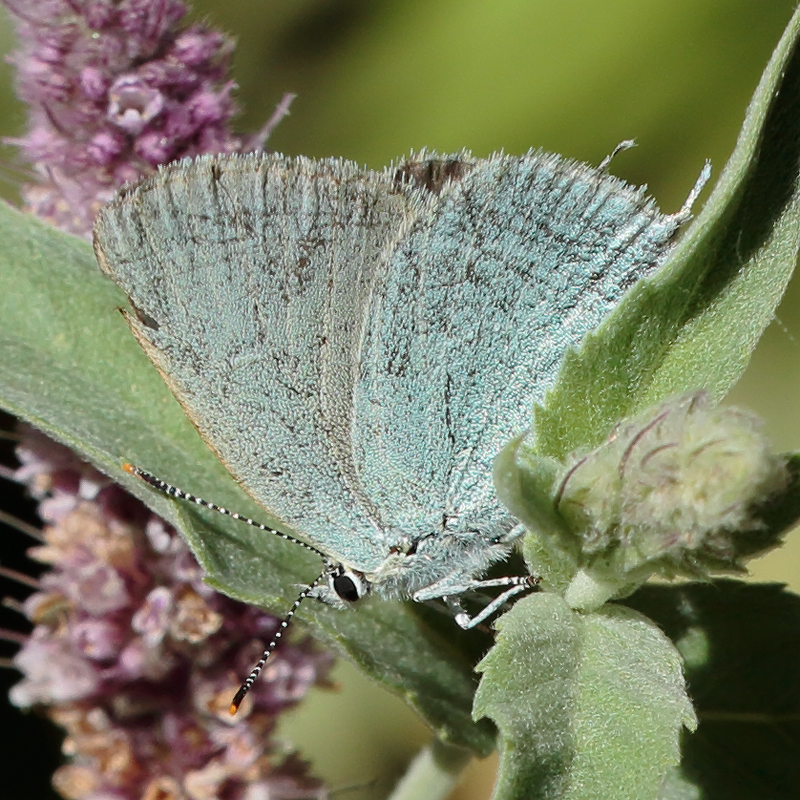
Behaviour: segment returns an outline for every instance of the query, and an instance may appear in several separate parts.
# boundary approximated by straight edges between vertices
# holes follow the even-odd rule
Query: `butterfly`
[[[93,234],[99,266],[129,295],[128,325],[208,445],[253,498],[295,535],[274,531],[321,555],[324,569],[294,605],[308,595],[344,607],[372,592],[384,598],[445,599],[463,629],[479,623],[536,580],[528,577],[483,578],[490,564],[506,558],[524,529],[497,499],[492,480],[492,461],[504,444],[530,426],[534,406],[554,383],[563,355],[603,321],[629,287],[664,261],[702,183],[676,215],[663,215],[645,193],[606,173],[609,157],[598,169],[536,150],[523,156],[419,153],[377,172],[340,159],[315,160],[263,153],[211,156],[178,162],[123,190],[100,212]],[[488,586],[501,587],[500,595],[472,617],[462,608],[461,595]],[[134,466],[128,469],[167,493],[198,500]],[[242,689],[246,693],[276,642],[272,643]]]

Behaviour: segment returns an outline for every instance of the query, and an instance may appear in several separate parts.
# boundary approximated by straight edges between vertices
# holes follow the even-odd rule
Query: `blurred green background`
[[[793,0],[585,0],[315,0],[195,0],[193,17],[233,34],[239,41],[233,70],[243,111],[238,126],[245,131],[257,129],[286,91],[298,93],[290,115],[275,132],[269,146],[290,154],[344,156],[376,168],[414,148],[425,146],[447,152],[469,147],[479,157],[500,149],[516,154],[536,146],[596,164],[623,139],[636,138],[639,146],[616,159],[612,171],[631,182],[646,183],[665,211],[678,210],[707,157],[718,175],[732,148],[750,95],[794,7]],[[337,674],[342,693],[318,693],[282,725],[282,734],[310,757],[333,790],[352,788],[341,797],[381,797],[428,734],[407,709],[344,665]],[[800,425],[796,411],[800,396],[800,281],[795,281],[731,400],[763,415],[777,450],[800,450]],[[800,590],[800,543],[795,535],[786,547],[752,564],[755,579],[791,582]],[[13,99],[10,66],[0,71],[0,134],[16,135],[24,129],[24,111]],[[493,759],[469,767],[455,798],[478,800],[490,796]],[[0,48],[6,53],[12,47],[12,31],[0,16]],[[5,147],[0,154],[5,167],[15,164],[14,148]],[[7,181],[2,193],[13,198],[15,186]]]

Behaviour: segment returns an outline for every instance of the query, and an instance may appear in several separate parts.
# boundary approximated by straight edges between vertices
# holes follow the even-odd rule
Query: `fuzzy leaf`
[[[270,524],[268,516],[243,492],[203,442],[131,334],[116,308],[128,305],[125,296],[100,273],[88,243],[62,233],[4,204],[0,204],[0,395],[0,405],[80,453],[181,531],[206,571],[211,584],[230,596],[283,613],[297,594],[296,585],[314,580],[320,569],[318,561],[299,548],[258,531],[161,496],[121,470],[124,460],[141,465],[174,483]],[[366,673],[407,699],[443,739],[486,753],[494,747],[492,726],[471,722],[470,711],[475,684],[473,648],[484,645],[480,633],[462,635],[451,620],[418,613],[412,604],[369,602],[352,612],[337,612],[310,602],[300,613],[321,636],[349,655]]]
[[[566,800],[641,800],[656,798],[668,769],[678,763],[681,727],[694,727],[694,715],[685,691],[679,654],[659,629],[644,616],[620,606],[608,606],[588,616],[572,611],[558,595],[543,593],[524,598],[499,620],[497,644],[477,668],[484,673],[475,699],[474,716],[491,716],[500,730],[501,761],[493,800],[516,800],[530,797]]]
[[[683,745],[682,780],[697,787],[697,797],[706,800],[783,800],[800,797],[800,676],[800,597],[777,584],[751,584],[733,580],[722,580],[711,583],[643,587],[625,602],[658,622],[684,657],[688,689],[700,721],[696,733],[686,735]]]
[[[565,359],[558,381],[535,416],[536,448],[540,455],[560,458],[577,447],[595,447],[608,435],[616,421],[672,396],[705,387],[715,402],[724,396],[742,373],[761,334],[770,321],[794,269],[800,244],[800,54],[796,48],[800,25],[800,14],[797,10],[774,53],[750,103],[737,145],[709,200],[663,267],[650,279],[637,283],[603,325]]]

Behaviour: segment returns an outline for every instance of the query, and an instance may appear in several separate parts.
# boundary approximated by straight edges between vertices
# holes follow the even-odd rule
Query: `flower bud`
[[[756,510],[771,496],[787,486],[789,479],[786,458],[772,454],[758,418],[737,408],[713,407],[703,391],[664,404],[619,424],[606,443],[589,453],[571,458],[556,484],[555,505],[573,532],[580,537],[583,564],[620,577],[656,572],[669,576],[680,574],[706,578],[711,570],[740,571],[743,556],[756,554],[747,537],[765,527]]]

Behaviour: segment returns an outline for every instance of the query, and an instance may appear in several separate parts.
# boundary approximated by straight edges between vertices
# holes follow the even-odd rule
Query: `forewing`
[[[629,286],[664,260],[680,218],[662,215],[642,192],[599,170],[549,154],[533,153],[520,158],[496,156],[484,161],[462,157],[462,167],[440,186],[435,211],[420,221],[398,247],[373,296],[363,345],[361,379],[356,385],[355,463],[365,488],[383,508],[395,510],[394,522],[402,526],[455,514],[467,525],[499,513],[491,479],[493,459],[508,439],[530,426],[533,406],[553,383],[564,353],[601,322]],[[401,170],[408,179],[431,174],[418,164]],[[439,174],[459,156],[434,159]]]
[[[362,569],[371,569],[386,555],[379,512],[357,485],[350,441],[353,384],[358,378],[358,349],[366,305],[382,256],[417,212],[405,194],[394,192],[388,175],[365,172],[348,162],[333,160],[321,162],[256,154],[246,156],[208,157],[171,166],[138,186],[125,190],[101,214],[95,228],[95,245],[101,267],[128,293],[135,311],[128,322],[207,443],[263,507],[321,548]]]

